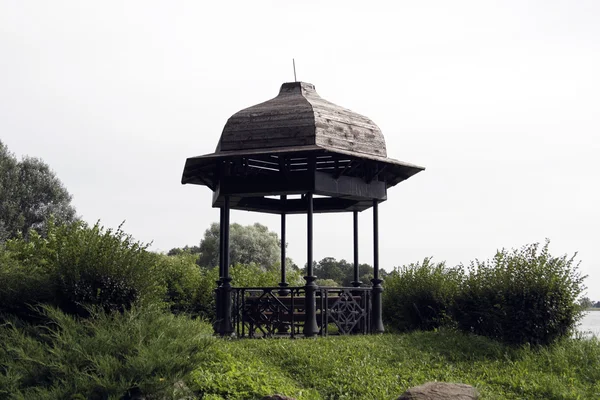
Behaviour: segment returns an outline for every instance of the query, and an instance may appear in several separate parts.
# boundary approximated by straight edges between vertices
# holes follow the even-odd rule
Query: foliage
[[[314,274],[320,279],[327,280],[329,279],[335,281],[339,286],[351,287],[354,280],[354,267],[352,263],[350,263],[343,259],[339,261],[332,257],[326,257],[314,264]],[[363,282],[363,285],[371,285],[370,281],[373,277],[373,267],[364,263],[359,265],[359,280]],[[385,275],[385,271],[381,270],[380,273]]]
[[[49,268],[45,264],[27,263],[21,263],[0,245],[0,323],[2,320],[2,314],[16,315],[21,316],[27,316],[32,314],[31,305],[42,303],[50,304],[55,303],[55,288],[50,277]]]
[[[123,310],[136,303],[143,304],[159,302],[163,298],[165,287],[160,275],[156,270],[157,255],[146,250],[146,246],[136,242],[119,227],[115,232],[111,229],[106,230],[98,224],[91,227],[82,222],[57,226],[50,222],[47,231],[47,236],[43,237],[32,231],[28,240],[21,238],[9,240],[0,251],[0,275],[4,282],[17,282],[15,286],[0,284],[0,312],[16,313],[22,317],[27,317],[22,312],[28,309],[29,304],[43,303],[57,306],[66,312],[85,316],[87,313],[85,305],[97,305],[107,310]],[[28,293],[27,297],[22,293]]]
[[[0,328],[0,397],[52,399],[77,398],[109,398],[131,399],[134,393],[147,398],[177,398],[173,392],[174,383],[182,381],[193,391],[189,396],[206,399],[258,399],[263,396],[278,393],[300,399],[394,399],[409,387],[433,380],[462,382],[476,386],[484,399],[594,399],[600,388],[600,344],[598,340],[565,339],[543,348],[507,346],[486,338],[444,329],[435,331],[369,336],[350,336],[319,338],[313,340],[219,340],[209,337],[210,324],[183,316],[171,316],[155,308],[135,309],[121,313],[93,313],[91,318],[78,320],[51,309],[46,311],[53,323],[47,328],[24,325],[16,321]]]
[[[206,269],[199,267],[196,263],[196,255],[185,252],[175,256],[170,256],[160,255],[157,269],[164,277],[164,282],[166,287],[165,296],[165,301],[168,305],[173,313],[177,314],[184,313],[194,316],[202,316],[206,318],[212,318],[214,315],[214,290],[216,286],[216,277]]]
[[[518,347],[507,346],[489,339],[445,329],[435,331],[371,336],[350,336],[319,338],[315,340],[223,340],[211,349],[211,357],[199,364],[193,376],[190,388],[203,398],[218,399],[259,399],[263,396],[278,393],[299,399],[395,399],[408,388],[429,381],[463,382],[478,387],[482,400],[529,399],[595,399],[600,388],[600,343],[596,340],[567,339],[546,348],[533,349],[526,346]]]
[[[75,210],[71,204],[71,196],[61,182],[47,164],[36,158],[26,157],[19,161],[8,150],[0,140],[0,242],[10,238],[15,238],[21,235],[26,237],[30,229],[35,229],[44,233],[46,220],[52,215],[57,222],[71,222],[76,219]]]
[[[181,381],[185,382],[189,374],[197,364],[204,360],[210,345],[213,341],[209,334],[209,326],[205,323],[165,313],[156,307],[136,308],[120,313],[107,314],[98,310],[91,310],[91,317],[83,320],[65,314],[51,307],[45,307],[43,311],[46,320],[51,322],[46,326],[33,326],[14,320],[0,327],[0,398],[14,399],[131,399],[149,395],[162,399],[183,397]]]
[[[182,253],[176,256],[161,256],[158,269],[163,274],[166,287],[165,300],[173,313],[186,313],[192,316],[201,316],[207,319],[214,318],[215,302],[214,293],[219,277],[219,272],[217,268],[203,268],[195,264],[193,254]],[[230,273],[233,287],[278,286],[281,279],[279,267],[276,265],[266,270],[253,263],[245,265],[237,264],[230,266]],[[300,286],[304,284],[301,272],[295,269],[288,268],[286,272],[286,281],[292,286]]]
[[[199,246],[185,246],[182,248],[173,248],[166,254],[169,256],[176,256],[184,254],[191,254],[196,255],[196,259],[198,257],[201,252]]]
[[[235,264],[230,267],[230,275],[232,278],[231,284],[235,287],[246,287],[277,286],[281,280],[280,270],[277,265],[266,270],[256,264],[252,263],[247,265],[239,264]],[[300,271],[290,268],[286,269],[286,281],[291,286],[301,286],[305,284]],[[218,272],[217,268],[210,270],[211,277],[216,281],[218,278]]]
[[[549,252],[549,241],[543,246],[532,244],[511,252],[504,250],[498,251],[495,257],[488,261],[474,261],[469,268],[470,273],[463,283],[460,293],[456,300],[455,317],[460,329],[514,344],[529,343],[536,345],[544,345],[570,334],[583,312],[578,304],[577,299],[585,288],[583,284],[584,278],[578,271],[578,264],[574,263],[575,256],[553,257]]]
[[[280,261],[280,240],[277,233],[269,231],[267,227],[258,223],[251,225],[245,226],[235,223],[230,225],[230,260],[231,264],[247,264],[254,263],[265,269],[275,265]],[[219,223],[213,223],[205,232],[204,237],[200,243],[199,249],[200,253],[198,264],[202,266],[212,268],[219,265]]]
[[[318,279],[314,282],[320,287],[338,287],[340,286],[338,282],[337,282],[332,279]]]
[[[425,258],[422,263],[415,263],[395,269],[385,280],[385,289],[383,293],[383,305],[384,321],[400,331],[420,330],[432,330],[451,323],[451,311],[463,278],[462,268],[447,268],[444,262],[438,263],[432,262],[431,258]]]
[[[583,298],[579,299],[579,304],[582,309],[586,309],[594,307],[594,303],[595,304],[589,297],[581,297]]]

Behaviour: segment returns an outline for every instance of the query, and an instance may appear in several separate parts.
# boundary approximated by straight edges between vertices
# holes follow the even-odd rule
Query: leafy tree
[[[187,245],[182,248],[173,248],[166,254],[169,256],[176,256],[186,254],[198,255],[201,253],[200,248],[199,246],[187,246]]]
[[[235,223],[230,225],[230,264],[249,264],[254,263],[265,269],[278,265],[280,258],[280,240],[277,233],[269,231],[267,227],[258,223],[251,225],[245,226]],[[213,223],[206,231],[199,247],[200,256],[198,260],[199,265],[211,268],[219,265],[219,223]]]
[[[52,215],[56,223],[73,222],[76,218],[75,210],[71,204],[71,196],[61,182],[47,164],[38,158],[24,157],[20,162],[10,153],[5,145],[0,140],[0,242],[22,235],[26,237],[31,228],[44,232],[47,219]]]
[[[579,302],[580,306],[584,309],[592,308],[594,306],[594,302],[593,302],[588,298],[590,297],[584,297],[579,300]]]
[[[599,301],[595,303],[594,308],[600,308],[600,301]]]
[[[339,261],[332,257],[326,257],[314,264],[314,273],[317,278],[324,280],[332,280],[343,286],[351,286],[354,279],[354,269],[353,264],[343,259],[339,260]],[[370,281],[373,277],[373,267],[368,264],[359,264],[359,279],[365,284],[370,284]],[[379,274],[384,272],[382,269]]]

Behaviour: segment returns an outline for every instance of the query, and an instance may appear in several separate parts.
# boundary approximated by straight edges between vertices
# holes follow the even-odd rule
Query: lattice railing
[[[251,337],[294,336],[301,334],[305,319],[305,287],[286,287],[284,292],[281,287],[254,287],[252,288],[233,288],[232,295],[232,317],[237,337]],[[355,288],[321,287],[315,292],[316,298],[317,322],[321,335],[336,333],[341,334],[366,333],[370,331],[371,288]]]

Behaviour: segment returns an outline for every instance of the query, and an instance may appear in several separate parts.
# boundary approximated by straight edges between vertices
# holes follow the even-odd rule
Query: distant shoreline
[[[589,308],[584,311],[600,311],[600,308],[594,307],[596,308]]]

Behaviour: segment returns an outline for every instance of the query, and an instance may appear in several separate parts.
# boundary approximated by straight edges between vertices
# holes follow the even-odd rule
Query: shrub
[[[54,295],[54,289],[46,268],[35,265],[23,265],[9,255],[9,253],[0,247],[0,322],[2,319],[2,314],[6,314],[24,316],[32,316],[31,304],[46,303],[52,302]]]
[[[431,330],[451,322],[450,313],[459,289],[463,274],[461,268],[447,268],[444,263],[433,263],[431,258],[425,258],[422,263],[411,264],[395,269],[385,280],[385,289],[383,293],[383,313],[384,321],[392,327],[401,331],[422,330]]]
[[[281,274],[279,266],[277,264],[267,269],[266,270],[257,264],[252,263],[248,264],[235,264],[230,267],[230,275],[232,278],[231,286],[238,287],[263,287],[261,286],[273,287],[278,286],[281,279]],[[305,283],[299,270],[288,268],[286,271],[286,281],[291,286],[301,286]],[[218,269],[214,268],[211,272],[216,281],[218,278]]]
[[[339,283],[332,279],[317,279],[315,282],[318,286],[323,287],[339,287],[340,285]]]
[[[44,307],[44,317],[50,322],[46,327],[30,326],[16,319],[0,328],[0,398],[71,399],[128,399],[149,396],[153,398],[183,398],[182,393],[174,393],[184,388],[179,382],[188,380],[188,375],[199,362],[205,359],[206,349],[213,341],[209,333],[209,325],[200,321],[165,313],[155,306],[143,308],[134,307],[128,311],[108,314],[97,309],[88,311],[90,317],[86,319],[70,316],[54,308]]]
[[[90,227],[80,221],[72,224],[57,226],[49,222],[46,237],[42,237],[32,230],[27,240],[20,238],[7,241],[4,247],[0,250],[1,256],[0,275],[10,282],[18,282],[13,286],[8,286],[4,280],[0,292],[0,311],[15,313],[27,317],[22,311],[27,309],[29,304],[43,303],[57,306],[69,313],[85,316],[87,313],[85,305],[97,305],[106,310],[123,310],[136,303],[141,304],[156,303],[162,301],[165,289],[162,277],[156,271],[157,255],[146,250],[146,246],[136,242],[119,228],[115,231],[97,225]]]
[[[535,345],[546,345],[570,333],[583,313],[577,303],[577,299],[584,289],[583,282],[585,277],[580,275],[574,257],[552,257],[549,252],[549,240],[544,245],[532,244],[511,252],[500,250],[493,259],[488,261],[476,261],[470,264],[468,277],[464,282],[454,310],[455,318],[460,329],[514,344],[529,343]]]
[[[195,261],[197,256],[189,253],[183,252],[174,256],[169,256],[161,255],[158,268],[163,276],[166,287],[165,300],[172,312],[176,314],[185,313],[194,316],[200,316],[210,318],[214,317],[214,290],[216,286],[216,277],[206,269],[198,266]]]

